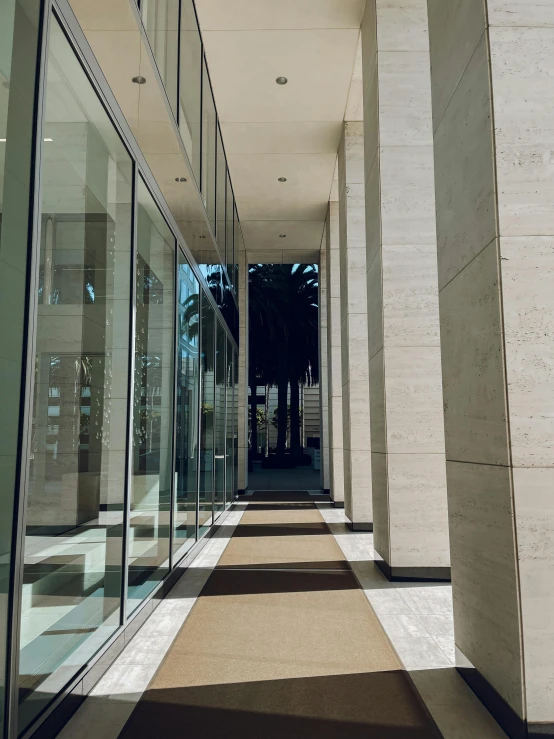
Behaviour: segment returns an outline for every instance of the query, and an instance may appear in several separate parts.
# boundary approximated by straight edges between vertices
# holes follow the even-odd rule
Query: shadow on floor
[[[441,736],[417,699],[404,672],[400,671],[334,675],[208,685],[148,689],[119,736],[123,739],[150,739],[157,736],[183,736],[207,739],[306,739],[311,736],[320,739],[437,739]]]

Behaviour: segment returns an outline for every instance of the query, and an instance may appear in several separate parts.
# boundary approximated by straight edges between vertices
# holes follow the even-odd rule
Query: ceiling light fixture
[[[278,180],[280,182],[286,182],[287,180],[287,178],[283,177],[279,177]]]
[[[53,142],[53,139],[51,138],[44,138],[44,142]]]
[[[281,234],[280,233],[279,238],[286,238],[286,234]]]
[[[184,177],[178,178],[180,177],[176,177],[175,180],[177,182],[187,182],[187,179]]]
[[[132,78],[132,82],[137,84],[141,85],[146,83],[146,79],[145,77],[141,75],[138,75]]]
[[[51,138],[44,138],[43,141],[46,142],[53,142],[53,139]],[[0,143],[6,143],[8,139],[4,138],[0,138]]]
[[[287,78],[283,76],[278,76],[275,81],[279,85],[285,85],[288,83],[288,79]]]

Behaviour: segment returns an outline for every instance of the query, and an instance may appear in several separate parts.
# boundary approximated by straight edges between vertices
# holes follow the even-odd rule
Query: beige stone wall
[[[426,0],[398,0],[395,4],[381,0],[368,0],[362,30],[364,93],[369,370],[371,406],[371,435],[375,549],[391,567],[446,568],[450,565],[448,534],[440,350],[433,169],[433,146]]]
[[[364,168],[364,124],[360,122],[346,122],[338,154],[339,190],[340,297],[341,323],[343,447],[344,451],[344,498],[346,515],[354,526],[370,526],[373,521],[371,484],[370,410],[369,406],[367,297]]]
[[[333,502],[340,504],[344,504],[344,469],[343,446],[342,411],[341,323],[340,290],[339,210],[338,201],[329,201],[326,225],[326,269],[327,299],[328,403],[329,455],[330,492]]]
[[[551,328],[554,316],[554,173],[551,162],[554,139],[554,97],[551,90],[554,71],[554,7],[551,3],[468,0],[428,0],[431,48],[440,301],[449,511],[451,534],[456,643],[463,653],[519,715],[533,722],[554,722],[554,591],[551,584],[554,561],[554,356]]]

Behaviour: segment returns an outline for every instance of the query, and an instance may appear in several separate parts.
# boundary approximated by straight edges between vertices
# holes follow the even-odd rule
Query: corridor
[[[196,560],[107,672],[60,735],[62,739],[136,739],[173,734],[194,737],[301,738],[315,735],[326,738],[406,739],[461,738],[499,739],[504,736],[436,645],[433,655],[428,646],[422,662],[420,646],[424,641],[425,603],[434,602],[433,612],[448,609],[450,586],[408,589],[419,604],[419,616],[407,614],[406,601],[398,617],[393,604],[404,600],[370,562],[372,534],[353,534],[344,526],[344,512],[330,507],[328,496],[286,492],[255,492],[236,505]],[[398,635],[391,618],[407,627],[417,621],[422,629],[410,645]]]

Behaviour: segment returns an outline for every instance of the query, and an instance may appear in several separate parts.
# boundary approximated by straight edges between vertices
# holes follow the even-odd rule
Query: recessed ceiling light
[[[287,78],[283,76],[280,76],[276,78],[276,83],[280,85],[284,85],[287,84],[288,80]]]
[[[279,238],[286,238],[286,234],[281,234],[280,233]]]
[[[280,182],[286,182],[287,180],[287,178],[283,177],[279,177],[278,180]]]
[[[132,82],[140,85],[145,84],[146,80],[146,78],[145,77],[141,75],[138,75],[132,78]]]
[[[44,138],[44,142],[53,142],[53,139],[51,138]]]

